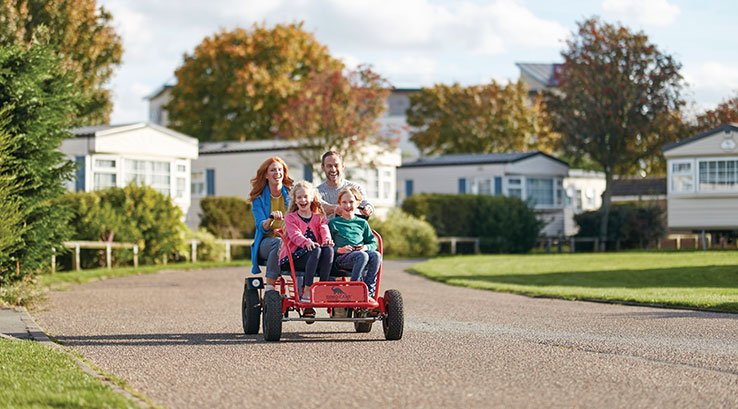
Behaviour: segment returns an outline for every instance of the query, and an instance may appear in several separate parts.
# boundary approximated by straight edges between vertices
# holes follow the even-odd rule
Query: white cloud
[[[670,4],[668,0],[603,0],[602,7],[605,13],[612,16],[627,22],[634,22],[640,25],[663,27],[671,24],[675,21],[681,10],[677,5]]]
[[[734,66],[730,66],[714,61],[708,61],[703,63],[693,70],[685,69],[684,73],[685,79],[690,85],[701,108],[705,109],[709,109],[713,108],[722,101],[731,97],[738,91],[738,69]]]

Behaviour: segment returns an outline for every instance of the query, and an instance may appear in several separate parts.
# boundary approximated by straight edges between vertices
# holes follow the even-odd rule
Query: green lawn
[[[710,252],[638,252],[525,255],[487,255],[438,258],[414,265],[412,270],[427,277],[449,284],[536,296],[545,296],[570,299],[604,300],[689,307],[738,312],[738,252],[734,251]]]
[[[0,338],[0,406],[11,408],[136,408],[135,404],[114,391],[99,380],[83,372],[72,358],[64,353],[32,341],[11,340]]]

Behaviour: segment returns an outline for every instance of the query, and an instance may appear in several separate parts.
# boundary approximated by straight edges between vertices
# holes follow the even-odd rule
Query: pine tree
[[[78,99],[70,78],[60,69],[59,60],[48,46],[35,45],[27,49],[16,46],[0,46],[0,106],[6,110],[6,119],[3,127],[7,135],[0,142],[1,150],[5,156],[0,165],[0,177],[13,183],[15,187],[6,189],[7,201],[22,210],[24,230],[19,237],[21,246],[13,246],[1,260],[0,271],[14,273],[3,276],[3,282],[18,279],[25,275],[37,273],[44,266],[48,265],[53,248],[61,248],[61,243],[68,235],[67,221],[70,215],[64,207],[54,205],[53,201],[65,192],[63,182],[71,177],[74,164],[65,159],[59,149],[62,140],[71,135],[67,132],[74,117],[74,108]],[[16,262],[20,265],[20,274],[15,274]]]

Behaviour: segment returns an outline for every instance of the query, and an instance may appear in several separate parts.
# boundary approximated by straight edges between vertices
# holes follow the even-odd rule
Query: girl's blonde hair
[[[302,190],[308,194],[309,196],[312,195],[312,199],[310,206],[312,213],[318,213],[325,216],[325,213],[321,204],[319,195],[317,190],[312,183],[303,180],[294,184],[292,189],[289,194],[290,196],[290,204],[288,210],[288,214],[297,211],[298,207],[296,203],[296,195],[298,190]]]
[[[249,195],[250,201],[252,202],[261,195],[268,182],[266,177],[267,171],[270,165],[275,162],[281,164],[283,168],[283,177],[282,184],[289,189],[292,185],[293,181],[289,176],[287,164],[278,156],[275,156],[268,158],[262,163],[258,169],[255,177],[251,181],[252,189]]]
[[[337,202],[340,203],[341,199],[342,196],[346,194],[352,194],[357,201],[360,202],[364,199],[362,195],[358,189],[352,186],[347,186],[339,191],[337,198]]]

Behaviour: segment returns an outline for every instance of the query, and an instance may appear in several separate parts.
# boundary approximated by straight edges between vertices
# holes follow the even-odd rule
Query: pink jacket
[[[320,246],[326,239],[332,238],[329,230],[326,217],[318,213],[314,214],[309,223],[304,222],[297,212],[291,212],[285,218],[285,230],[290,249],[294,252],[297,248],[306,246],[310,239],[305,236],[308,226],[317,238],[317,242]],[[288,255],[287,246],[282,244],[279,257],[280,260]]]

